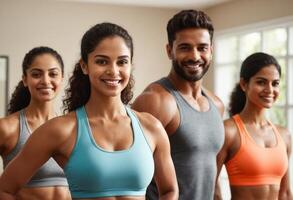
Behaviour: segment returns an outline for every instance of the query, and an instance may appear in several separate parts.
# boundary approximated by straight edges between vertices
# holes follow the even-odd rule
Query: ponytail
[[[85,105],[89,99],[90,95],[90,84],[89,77],[83,73],[79,61],[75,66],[73,73],[69,80],[69,86],[70,87],[65,90],[65,98],[63,101],[64,110],[63,111],[64,113],[72,111],[83,105]]]
[[[8,114],[11,114],[20,110],[28,106],[30,102],[31,96],[29,90],[27,89],[29,88],[24,86],[23,81],[20,81],[16,87],[13,93],[10,101],[8,107]]]
[[[121,100],[124,104],[128,104],[132,98],[133,96],[132,88],[133,88],[135,82],[133,76],[132,72],[130,75],[129,81],[126,87],[122,90],[121,95]]]
[[[229,106],[228,113],[229,111],[229,116],[231,117],[236,114],[239,114],[243,109],[245,105],[246,101],[246,96],[244,92],[240,86],[239,82],[235,87],[232,93],[231,93]]]

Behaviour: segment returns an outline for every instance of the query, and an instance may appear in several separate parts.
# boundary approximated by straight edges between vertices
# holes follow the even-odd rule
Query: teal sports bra
[[[147,187],[151,181],[154,173],[154,163],[152,151],[144,135],[143,131],[137,118],[130,108],[125,107],[128,115],[130,117],[131,121],[133,136],[133,143],[129,149],[110,152],[103,149],[96,144],[90,128],[86,112],[84,107],[80,107],[76,111],[78,126],[76,143],[69,159],[64,168],[72,198],[94,198],[120,196],[144,196],[146,192]]]

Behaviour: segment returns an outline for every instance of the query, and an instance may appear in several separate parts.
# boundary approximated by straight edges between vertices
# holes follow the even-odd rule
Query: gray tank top
[[[174,134],[169,137],[171,148],[171,155],[174,163],[179,187],[179,200],[213,200],[216,175],[217,172],[216,157],[224,142],[224,128],[221,116],[213,102],[203,93],[203,95],[207,97],[210,107],[208,111],[204,112],[200,112],[193,108],[172,85],[166,77],[156,82],[172,94],[176,101],[180,116],[180,124]],[[147,191],[147,199],[151,200],[155,200],[159,199],[155,183],[153,180]]]
[[[27,184],[26,187],[40,187],[61,186],[68,186],[68,184],[62,169],[55,161],[53,158],[50,158],[36,173]],[[18,153],[22,148],[29,137],[31,133],[24,113],[24,109],[19,112],[20,116],[19,118],[20,120],[20,132],[18,141],[16,145],[12,151],[6,156],[3,156],[3,161],[4,169],[8,164]],[[42,142],[46,142],[44,141],[39,141]]]

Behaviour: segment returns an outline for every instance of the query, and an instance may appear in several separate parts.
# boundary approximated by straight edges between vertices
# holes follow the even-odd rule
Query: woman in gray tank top
[[[56,115],[53,106],[53,101],[60,89],[63,78],[64,66],[61,56],[54,50],[48,47],[37,47],[28,52],[24,58],[22,66],[23,73],[22,78],[12,95],[8,110],[9,114],[7,117],[0,119],[0,151],[3,161],[4,169],[12,159],[18,154],[33,131],[48,120]],[[52,158],[38,170],[25,187],[20,190],[17,195],[17,199],[22,200],[33,200],[37,199],[48,200],[67,200],[71,199],[66,179],[62,169]],[[41,144],[46,141],[40,141]]]

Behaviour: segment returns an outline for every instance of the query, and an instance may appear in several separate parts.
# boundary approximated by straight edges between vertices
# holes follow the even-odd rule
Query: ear
[[[246,91],[247,83],[243,78],[240,78],[240,82],[239,83],[242,90],[244,93]]]
[[[173,59],[172,52],[172,45],[171,47],[168,43],[166,46],[166,48],[167,54],[169,59],[172,60]]]
[[[22,81],[24,86],[27,87],[27,77],[24,75],[22,75]]]
[[[83,72],[83,74],[87,75],[88,73],[88,67],[86,63],[81,59],[80,59],[79,63]]]

